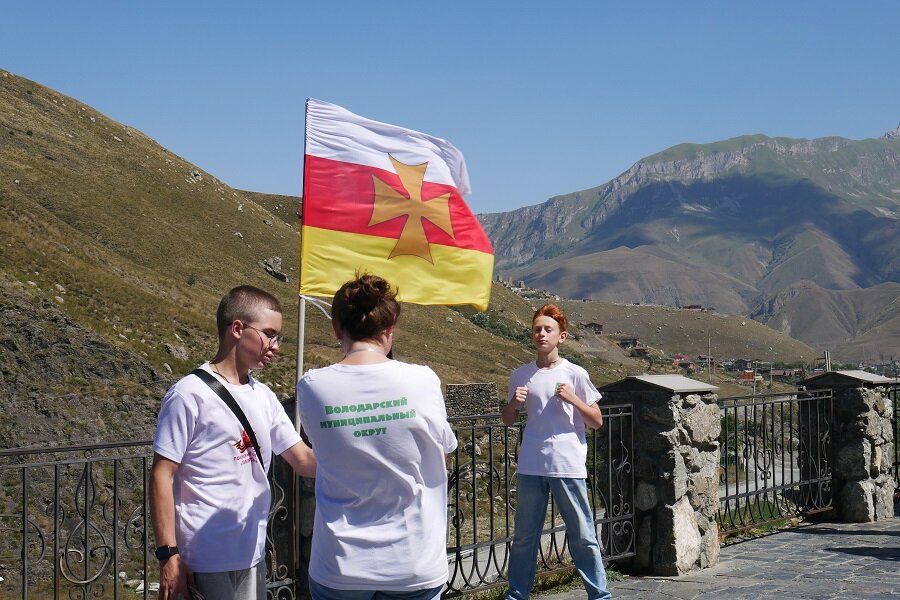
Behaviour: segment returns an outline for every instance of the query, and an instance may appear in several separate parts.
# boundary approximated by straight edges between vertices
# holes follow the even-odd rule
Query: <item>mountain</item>
[[[900,278],[900,128],[879,138],[856,141],[837,137],[810,140],[746,136],[709,144],[682,144],[643,159],[615,179],[599,187],[552,198],[545,203],[505,213],[479,215],[495,247],[497,270],[504,276],[569,297],[628,303],[640,302],[679,306],[698,304],[726,313],[749,315],[819,349],[830,349],[845,361],[867,360],[878,354],[900,355],[900,304],[883,302]],[[817,294],[801,293],[796,287],[820,290]],[[830,300],[812,302],[813,296]]]

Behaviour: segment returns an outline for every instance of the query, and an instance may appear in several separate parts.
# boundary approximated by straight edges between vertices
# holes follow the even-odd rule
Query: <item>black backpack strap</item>
[[[260,465],[264,468],[264,463],[262,457],[261,451],[254,432],[245,414],[231,394],[220,381],[211,374],[203,369],[198,368],[190,373],[196,376],[206,383],[223,401],[227,405],[237,418],[244,430],[247,434],[256,452]]]

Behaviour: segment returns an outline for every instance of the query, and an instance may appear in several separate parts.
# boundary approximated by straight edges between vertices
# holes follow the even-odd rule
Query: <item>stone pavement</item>
[[[819,522],[732,544],[722,548],[719,564],[712,568],[679,577],[631,577],[609,584],[614,600],[667,599],[691,600],[696,598],[725,600],[768,598],[799,599],[850,599],[861,600],[900,596],[900,517],[879,522],[854,524]],[[586,596],[582,588],[570,591],[545,593],[535,597],[540,600],[583,600]]]

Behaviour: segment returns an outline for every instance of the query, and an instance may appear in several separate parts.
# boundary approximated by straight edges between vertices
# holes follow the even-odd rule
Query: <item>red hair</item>
[[[545,305],[536,310],[533,317],[532,324],[538,317],[543,316],[550,317],[558,323],[561,332],[567,332],[568,319],[558,306],[551,304],[545,304]]]

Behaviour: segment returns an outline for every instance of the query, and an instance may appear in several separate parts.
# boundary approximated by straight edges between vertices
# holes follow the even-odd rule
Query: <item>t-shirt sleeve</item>
[[[602,395],[592,383],[586,371],[580,369],[577,374],[576,380],[578,386],[577,393],[584,401],[588,406],[595,404],[601,399]]]
[[[515,391],[516,387],[520,387],[523,383],[520,383],[519,371],[518,369],[510,375],[508,386],[507,401],[506,403],[508,404],[514,399]]]
[[[282,404],[273,396],[271,400],[272,423],[271,434],[271,439],[272,451],[278,456],[302,440],[301,436],[297,431],[295,425],[287,414]]]
[[[166,458],[180,464],[187,450],[188,444],[192,438],[197,420],[198,412],[196,403],[182,395],[174,388],[167,393],[162,402],[153,444],[153,451]]]

